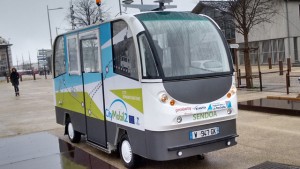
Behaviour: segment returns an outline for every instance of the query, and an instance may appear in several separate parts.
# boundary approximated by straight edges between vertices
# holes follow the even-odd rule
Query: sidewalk
[[[63,126],[56,124],[53,102],[53,97],[52,80],[50,76],[48,76],[48,79],[28,80],[20,81],[20,96],[18,97],[15,96],[13,87],[11,83],[1,82],[0,85],[0,138],[12,136],[22,134],[31,133],[39,131],[49,130],[58,128]]]
[[[283,75],[279,75],[279,69],[278,65],[273,65],[271,70],[267,65],[262,65],[261,67],[262,79],[262,83],[263,91],[272,92],[282,93],[286,93],[287,92],[286,85],[286,77],[287,71],[286,73],[287,68],[285,65],[283,69],[285,71]],[[300,92],[300,85],[298,79],[299,76],[300,78],[300,67],[292,67],[291,69],[290,75],[293,77],[290,77],[290,84],[289,91],[290,93],[299,94]],[[254,78],[253,80],[253,84],[254,88],[249,90],[250,89],[245,89],[246,84],[246,80],[244,79],[241,80],[242,84],[240,90],[244,90],[248,91],[252,90],[253,91],[260,91],[260,87],[259,78]],[[252,71],[253,75],[257,75],[258,77],[258,67],[259,66],[256,65],[252,66]],[[239,66],[240,71],[241,69],[241,74],[244,75],[245,73],[245,67],[243,66]]]

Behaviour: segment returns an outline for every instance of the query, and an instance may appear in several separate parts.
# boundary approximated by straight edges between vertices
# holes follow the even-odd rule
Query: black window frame
[[[79,38],[79,43],[80,59],[81,65],[80,65],[82,72],[87,73],[97,73],[101,72],[101,67],[100,63],[101,63],[100,59],[101,59],[99,56],[99,47],[100,47],[99,43],[99,39],[96,37],[91,37],[89,38]],[[84,57],[83,52],[82,41],[86,41],[84,40],[96,40],[97,42],[97,53],[98,61],[97,63],[98,69],[97,71],[93,71],[85,72],[84,65]]]
[[[53,50],[53,56],[52,60],[53,64],[52,63],[53,67],[53,71],[52,69],[53,74],[53,78],[56,78],[67,73],[66,59],[65,46],[65,39],[64,35],[60,35],[62,36],[58,36],[55,40],[53,47],[54,47]],[[56,52],[57,48],[56,50],[56,45],[58,42],[58,40],[62,40],[64,44],[63,46],[63,50],[64,64],[63,62],[64,68],[64,72],[59,74],[58,76],[56,73]]]
[[[136,48],[137,46],[135,44],[133,36],[134,37],[133,33],[132,36],[133,44],[135,49],[134,49],[136,60],[135,58],[136,62],[136,67],[137,75],[136,77],[128,76],[130,75],[123,73],[119,73],[122,71],[116,71],[115,64],[116,66],[115,59],[114,40],[113,42],[114,32],[113,31],[114,25],[117,21],[118,22],[122,21],[122,22],[126,23],[127,27],[131,32],[132,34],[132,32],[129,25],[126,21],[122,19],[117,19],[119,20],[112,21],[111,24],[111,39],[112,53],[112,57],[113,71],[114,73],[120,75],[134,80],[139,81],[140,77],[139,74],[139,70],[138,57],[136,52]]]
[[[162,78],[161,75],[159,68],[159,64],[157,63],[157,59],[155,58],[159,58],[155,55],[157,55],[156,50],[153,49],[156,49],[152,46],[154,46],[154,44],[151,37],[148,33],[147,31],[142,31],[144,32],[140,32],[137,36],[138,43],[138,47],[140,56],[141,74],[142,79],[160,79]],[[140,36],[143,36],[141,35],[145,35],[146,38],[149,44],[149,46],[151,50],[153,57],[157,72],[158,76],[154,77],[144,77],[143,74],[144,74],[142,66],[143,66],[141,55],[141,45],[139,40]]]

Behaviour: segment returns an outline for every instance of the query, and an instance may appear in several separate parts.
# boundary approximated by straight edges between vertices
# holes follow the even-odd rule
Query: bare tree
[[[252,88],[253,84],[251,79],[252,75],[252,71],[250,59],[250,55],[249,40],[248,36],[252,28],[256,25],[263,23],[270,23],[273,16],[278,13],[278,9],[276,9],[276,3],[278,3],[278,0],[229,0],[227,1],[205,1],[199,3],[193,10],[199,12],[197,9],[203,8],[203,6],[209,6],[214,8],[233,17],[235,21],[234,22],[237,32],[243,35],[244,41],[244,46],[243,50],[244,54],[244,58],[246,77],[246,82],[247,88]]]
[[[98,7],[95,2],[94,0],[75,0],[72,5],[74,5],[70,7],[73,8],[71,11],[71,13],[67,15],[67,18],[70,19],[72,25],[72,16],[76,27],[82,27],[94,24],[100,21],[100,16]],[[73,9],[74,12],[75,13],[71,14]]]

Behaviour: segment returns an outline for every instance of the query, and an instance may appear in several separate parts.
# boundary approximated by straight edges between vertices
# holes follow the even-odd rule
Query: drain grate
[[[300,169],[300,166],[293,166],[284,164],[276,163],[267,161],[263,163],[250,168],[248,169]]]

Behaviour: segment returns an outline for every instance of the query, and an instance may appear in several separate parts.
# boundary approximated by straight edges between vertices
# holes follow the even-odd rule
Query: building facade
[[[229,44],[234,44],[236,43],[235,36],[235,29],[234,18],[231,16],[216,9],[212,7],[206,6],[206,8],[205,6],[201,12],[201,13],[210,17],[217,23],[224,35],[226,39]],[[236,52],[235,54],[234,49],[231,49],[230,48],[233,61],[235,64],[235,58]],[[201,3],[208,3],[211,1],[201,1]],[[222,2],[221,0],[220,2]],[[224,3],[226,3],[225,1]]]
[[[249,47],[256,50],[251,50],[250,55],[250,59],[252,64],[257,64],[258,59],[261,64],[267,64],[270,57],[271,59],[271,63],[276,65],[280,61],[286,62],[286,58],[290,58],[293,65],[300,64],[299,52],[300,48],[300,0],[278,0],[278,3],[274,3],[274,8],[278,8],[278,13],[273,17],[270,23],[262,23],[253,27],[249,34]],[[236,33],[236,43],[238,43],[240,48],[244,47],[243,35]],[[239,51],[238,53],[239,59],[239,64],[244,64],[244,57],[243,52]]]
[[[12,61],[11,46],[8,41],[1,37],[0,38],[0,77],[2,77],[6,75],[10,72],[9,69],[10,69],[12,65]]]

